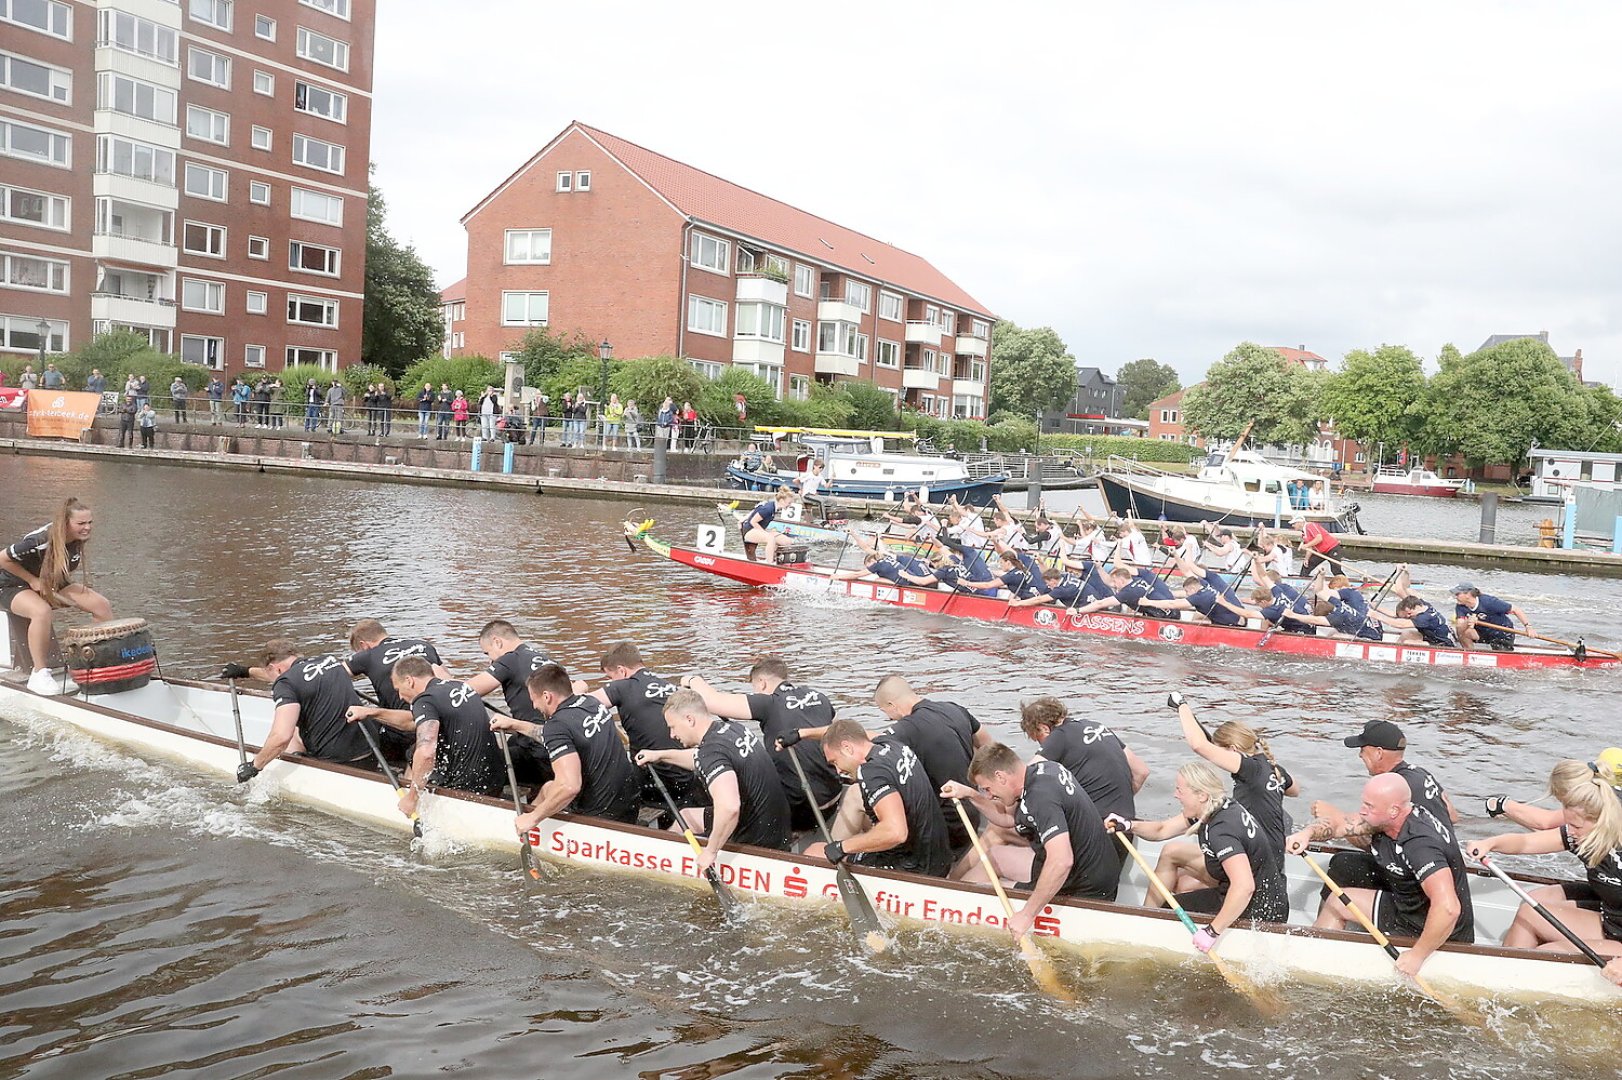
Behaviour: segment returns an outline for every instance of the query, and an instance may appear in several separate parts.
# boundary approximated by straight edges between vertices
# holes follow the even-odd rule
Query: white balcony
[[[908,321],[905,328],[905,341],[910,344],[920,344],[938,348],[942,338],[942,333],[938,324],[925,321]]]
[[[131,234],[99,233],[92,236],[92,253],[97,259],[110,260],[138,265],[171,269],[176,268],[178,251],[175,245],[163,242],[160,238]]]
[[[954,379],[952,385],[952,391],[954,395],[964,395],[980,397],[984,398],[985,390],[985,384],[981,381],[966,379]]]
[[[841,300],[823,299],[818,302],[817,320],[824,322],[842,322],[858,324],[863,320],[864,315],[859,306]]]
[[[138,141],[178,151],[181,144],[181,131],[177,125],[149,120],[109,109],[96,109],[93,114],[94,130],[96,134],[116,134]]]
[[[93,54],[97,72],[114,72],[126,75],[173,90],[179,90],[182,84],[179,66],[169,64],[150,56],[108,46],[98,46]],[[126,6],[120,5],[120,10],[127,10]],[[185,48],[179,46],[182,56]]]
[[[173,329],[176,324],[176,308],[173,300],[157,298],[152,299],[109,292],[94,292],[91,296],[91,317],[93,321],[104,321],[120,324],[140,325],[154,328]]]
[[[988,343],[986,339],[968,335],[957,335],[955,345],[955,354],[972,356],[982,358],[986,356],[988,351]]]
[[[733,341],[732,361],[736,365],[763,365],[779,367],[784,365],[785,347],[783,343],[754,338],[738,338]]]
[[[740,302],[761,302],[786,308],[788,289],[786,284],[763,276],[744,273],[737,277],[736,300]]]
[[[856,377],[860,372],[861,362],[854,357],[842,354],[818,352],[814,359],[814,370],[816,374],[850,377]]]
[[[902,388],[907,389],[934,390],[938,388],[940,379],[939,373],[931,369],[907,367],[902,371]]]
[[[121,202],[138,204],[172,212],[178,209],[179,191],[176,187],[114,173],[96,172],[93,177],[93,194],[97,197],[113,198]]]

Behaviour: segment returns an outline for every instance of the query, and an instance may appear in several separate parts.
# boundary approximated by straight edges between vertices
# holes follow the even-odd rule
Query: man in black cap
[[[1457,636],[1466,649],[1484,646],[1494,651],[1514,651],[1515,634],[1510,630],[1512,617],[1519,619],[1526,634],[1531,635],[1532,629],[1528,617],[1518,608],[1506,601],[1482,592],[1470,582],[1462,582],[1450,590],[1456,601],[1455,611]]]
[[[1365,723],[1362,733],[1343,738],[1345,747],[1358,749],[1360,759],[1371,777],[1391,773],[1407,781],[1413,805],[1424,809],[1442,823],[1450,825],[1458,821],[1458,815],[1440,784],[1430,772],[1405,760],[1406,740],[1402,730],[1394,723],[1384,720],[1372,720]],[[1377,861],[1367,851],[1342,851],[1332,856],[1328,869],[1329,876],[1343,887],[1386,888],[1388,883]],[[1369,835],[1373,830],[1326,801],[1318,800],[1312,804],[1311,812],[1348,836]]]

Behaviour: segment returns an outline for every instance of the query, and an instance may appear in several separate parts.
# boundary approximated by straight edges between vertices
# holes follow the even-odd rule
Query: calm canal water
[[[529,894],[509,862],[481,852],[412,848],[406,842],[105,746],[51,724],[12,715],[0,723],[0,804],[7,836],[0,860],[0,1077],[386,1077],[458,1071],[509,1077],[1205,1077],[1225,1075],[1532,1078],[1615,1075],[1618,1017],[1516,1004],[1499,1010],[1503,1040],[1467,1030],[1408,996],[1292,985],[1288,1017],[1262,1021],[1200,965],[1062,962],[1083,1001],[1065,1008],[1032,993],[1023,965],[1000,940],[912,929],[894,955],[872,961],[852,956],[841,914],[765,911],[744,930],[723,929],[704,893],[571,868]],[[1188,757],[1162,698],[1181,686],[1208,718],[1243,717],[1260,725],[1311,797],[1353,804],[1362,776],[1338,738],[1378,715],[1407,725],[1416,761],[1433,767],[1470,815],[1464,835],[1489,832],[1470,793],[1536,794],[1552,762],[1619,741],[1611,673],[1437,675],[1024,633],[828,599],[751,593],[627,552],[616,531],[630,504],[27,457],[0,458],[0,529],[7,539],[40,523],[67,493],[89,499],[98,513],[92,572],[119,612],[149,618],[169,673],[205,675],[272,635],[291,635],[315,650],[340,648],[348,624],[364,615],[436,640],[454,671],[475,668],[477,627],[500,614],[588,675],[607,644],[633,639],[656,669],[737,685],[757,654],[778,653],[855,717],[877,726],[870,690],[890,670],[968,706],[1018,748],[1017,702],[1044,692],[1062,696],[1076,712],[1107,717],[1153,768],[1141,811],[1169,813],[1172,770]],[[1622,583],[1483,573],[1479,584],[1528,606],[1543,628],[1615,641]],[[660,533],[686,539],[704,511],[656,507]],[[1445,587],[1459,570],[1418,574]]]

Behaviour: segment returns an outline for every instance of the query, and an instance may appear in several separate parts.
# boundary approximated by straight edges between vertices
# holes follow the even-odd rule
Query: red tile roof
[[[689,217],[758,240],[767,246],[847,271],[859,277],[884,282],[962,310],[994,319],[992,312],[921,257],[657,153],[606,132],[577,122],[571,124]]]
[[[441,291],[439,297],[442,304],[466,299],[466,287],[467,279],[464,277]]]
[[[1307,366],[1309,362],[1315,362],[1319,364],[1326,364],[1326,359],[1320,355],[1308,350],[1285,347],[1269,347],[1274,351],[1278,353],[1288,362],[1303,366]]]

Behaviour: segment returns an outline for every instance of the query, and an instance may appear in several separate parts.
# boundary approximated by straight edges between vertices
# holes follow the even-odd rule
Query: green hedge
[[[477,401],[486,386],[491,384],[501,389],[505,384],[504,368],[500,363],[481,356],[463,356],[450,358],[432,357],[413,364],[398,381],[397,394],[401,400],[413,401],[425,382],[431,384],[437,393],[442,383],[448,384],[452,390],[461,389],[471,401]]]
[[[1059,450],[1075,451],[1081,456],[1102,462],[1107,456],[1114,455],[1149,462],[1187,464],[1205,456],[1205,450],[1180,442],[1170,442],[1130,436],[1096,436],[1069,434],[1052,434],[1042,436],[1041,445],[1044,452]]]

